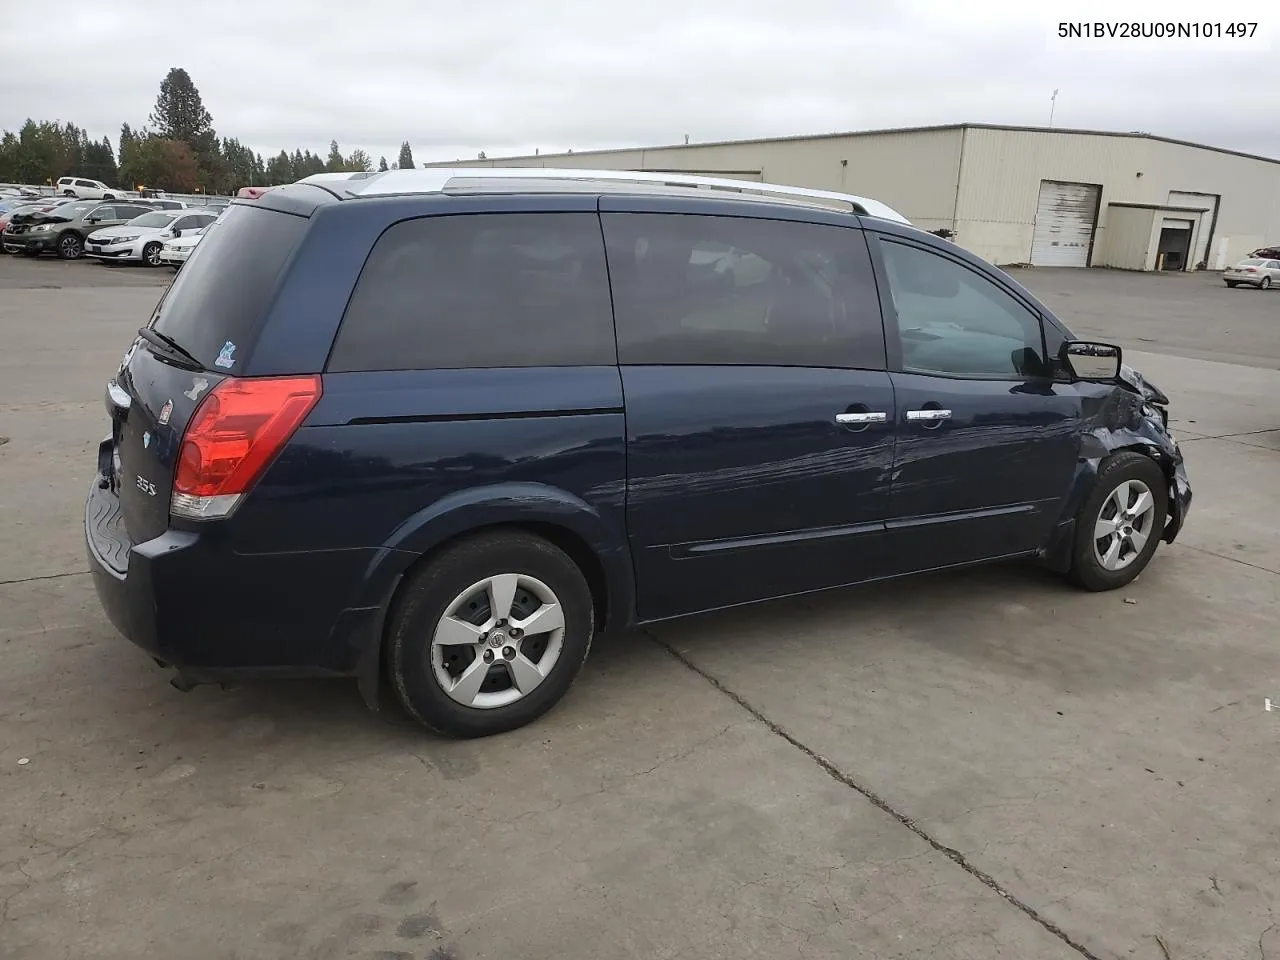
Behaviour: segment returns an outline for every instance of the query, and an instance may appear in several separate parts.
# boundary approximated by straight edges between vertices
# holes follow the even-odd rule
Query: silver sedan
[[[1273,286],[1280,286],[1280,260],[1251,258],[1243,260],[1223,272],[1223,279],[1228,287],[1235,287],[1239,285],[1247,285],[1263,289],[1267,289]]]

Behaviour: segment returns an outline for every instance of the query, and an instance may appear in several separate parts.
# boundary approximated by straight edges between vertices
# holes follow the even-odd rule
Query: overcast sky
[[[70,120],[116,142],[121,123],[145,124],[161,80],[173,65],[188,69],[221,136],[235,136],[267,156],[297,146],[325,154],[330,140],[394,161],[400,140],[409,139],[419,161],[593,148],[775,136],[969,121],[1044,126],[1056,87],[1055,126],[1146,131],[1280,158],[1277,93],[1280,89],[1280,15],[1268,4],[1229,5],[1237,16],[1263,20],[1253,41],[1096,48],[1048,41],[1059,19],[1093,19],[1123,10],[1125,19],[1209,19],[1205,3],[1087,2],[1048,4],[987,0],[743,0],[696,4],[681,0],[473,0],[463,3],[434,0],[193,0],[167,5],[147,0],[67,0],[52,7],[0,0],[0,128],[15,130],[26,118]]]

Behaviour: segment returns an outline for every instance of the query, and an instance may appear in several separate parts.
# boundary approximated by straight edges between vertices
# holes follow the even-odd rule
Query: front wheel
[[[594,633],[594,607],[589,585],[574,561],[550,542],[522,531],[484,534],[455,544],[433,558],[402,587],[393,610],[388,639],[388,671],[402,703],[421,723],[447,736],[466,738],[488,736],[524,726],[550,710],[567,692],[587,656]]]
[[[72,233],[64,234],[59,240],[57,250],[59,258],[66,260],[77,260],[83,255],[83,244],[79,236]]]
[[[1124,450],[1103,461],[1094,490],[1077,515],[1075,540],[1070,577],[1077,585],[1092,591],[1112,590],[1126,585],[1140,574],[1154,554],[1164,530],[1168,505],[1167,482],[1159,465],[1143,454]]]
[[[161,263],[160,255],[161,251],[161,244],[157,242],[153,242],[145,245],[142,253],[143,262],[150,267],[159,267]]]
[[[113,201],[117,198],[112,194],[108,193],[101,198],[105,201]]]

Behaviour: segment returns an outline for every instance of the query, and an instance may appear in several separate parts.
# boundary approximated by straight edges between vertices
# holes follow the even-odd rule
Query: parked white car
[[[65,196],[73,196],[79,199],[113,200],[122,195],[122,191],[112,188],[100,181],[77,177],[64,177],[57,180],[56,193]]]
[[[193,234],[182,236],[166,241],[161,249],[159,256],[162,263],[169,265],[176,271],[180,269],[204,235],[206,231],[202,228]]]
[[[1241,261],[1223,272],[1223,279],[1228,287],[1247,285],[1265,289],[1275,286],[1280,287],[1280,260],[1272,259],[1250,258]]]
[[[216,213],[195,209],[191,210],[157,210],[140,215],[123,224],[95,231],[86,238],[84,255],[106,261],[141,262],[154,267],[162,265],[161,251],[167,241],[190,236],[206,227],[216,219]]]

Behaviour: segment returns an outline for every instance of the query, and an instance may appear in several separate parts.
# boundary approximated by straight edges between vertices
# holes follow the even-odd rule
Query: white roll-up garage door
[[[1065,267],[1084,267],[1088,265],[1090,249],[1095,229],[1100,187],[1096,185],[1053,181],[1041,181],[1033,237],[1031,264],[1038,266]]]

